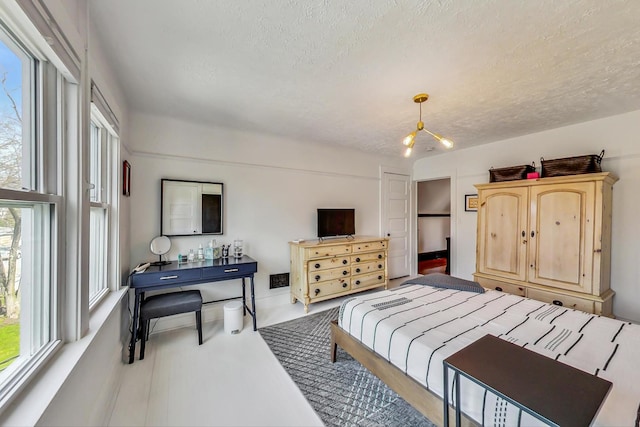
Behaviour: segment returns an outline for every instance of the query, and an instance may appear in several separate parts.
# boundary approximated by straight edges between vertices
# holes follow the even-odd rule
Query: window
[[[110,220],[115,217],[111,201],[117,198],[117,177],[118,173],[112,173],[114,164],[119,163],[112,160],[117,158],[117,137],[105,118],[96,106],[92,104],[92,118],[90,128],[90,180],[91,184],[90,197],[90,241],[89,268],[90,272],[89,283],[89,303],[92,308],[109,290],[110,271],[113,271],[110,253],[112,253],[113,241],[110,236],[114,221]]]
[[[57,177],[60,118],[56,109],[52,120],[35,120],[41,114],[45,105],[58,105],[63,78],[51,64],[40,60],[12,36],[0,23],[0,181],[0,404],[5,402],[8,396],[19,387],[43,358],[47,357],[60,342],[57,303],[58,290],[55,269],[58,254],[59,228],[62,198],[59,191],[60,185]]]
[[[120,284],[118,257],[118,198],[119,158],[118,121],[95,85],[91,84],[92,105],[90,112],[83,101],[89,85],[79,85],[82,60],[67,39],[51,29],[58,26],[37,2],[20,2],[19,6],[10,2],[11,7],[0,7],[0,410],[21,390],[63,343],[81,339],[89,327],[90,310],[112,289]],[[86,191],[87,181],[93,184],[93,189]],[[23,25],[28,19],[33,25]]]

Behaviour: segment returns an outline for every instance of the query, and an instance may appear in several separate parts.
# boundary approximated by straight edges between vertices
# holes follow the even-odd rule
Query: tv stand
[[[307,313],[309,304],[380,287],[387,288],[388,280],[387,260],[388,244],[388,238],[357,236],[348,236],[329,240],[322,239],[298,242],[289,242],[291,259],[291,283],[290,290],[292,303],[302,302]]]

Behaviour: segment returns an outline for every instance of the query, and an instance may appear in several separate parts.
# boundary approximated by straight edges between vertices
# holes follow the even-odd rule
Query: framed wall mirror
[[[161,179],[161,235],[168,236],[179,236],[213,234],[223,234],[223,184],[214,182]]]

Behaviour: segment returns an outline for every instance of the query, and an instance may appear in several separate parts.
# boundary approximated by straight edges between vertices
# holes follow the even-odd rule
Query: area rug
[[[273,353],[299,388],[326,426],[418,426],[433,427],[433,424],[339,347],[336,364],[330,362],[330,321],[338,318],[338,307],[283,323],[259,329],[260,334],[267,343]]]

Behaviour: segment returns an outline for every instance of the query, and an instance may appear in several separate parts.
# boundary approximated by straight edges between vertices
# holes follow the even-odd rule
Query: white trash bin
[[[243,328],[243,304],[239,301],[235,301],[224,304],[224,329],[226,333],[232,334],[236,334],[240,332]]]

